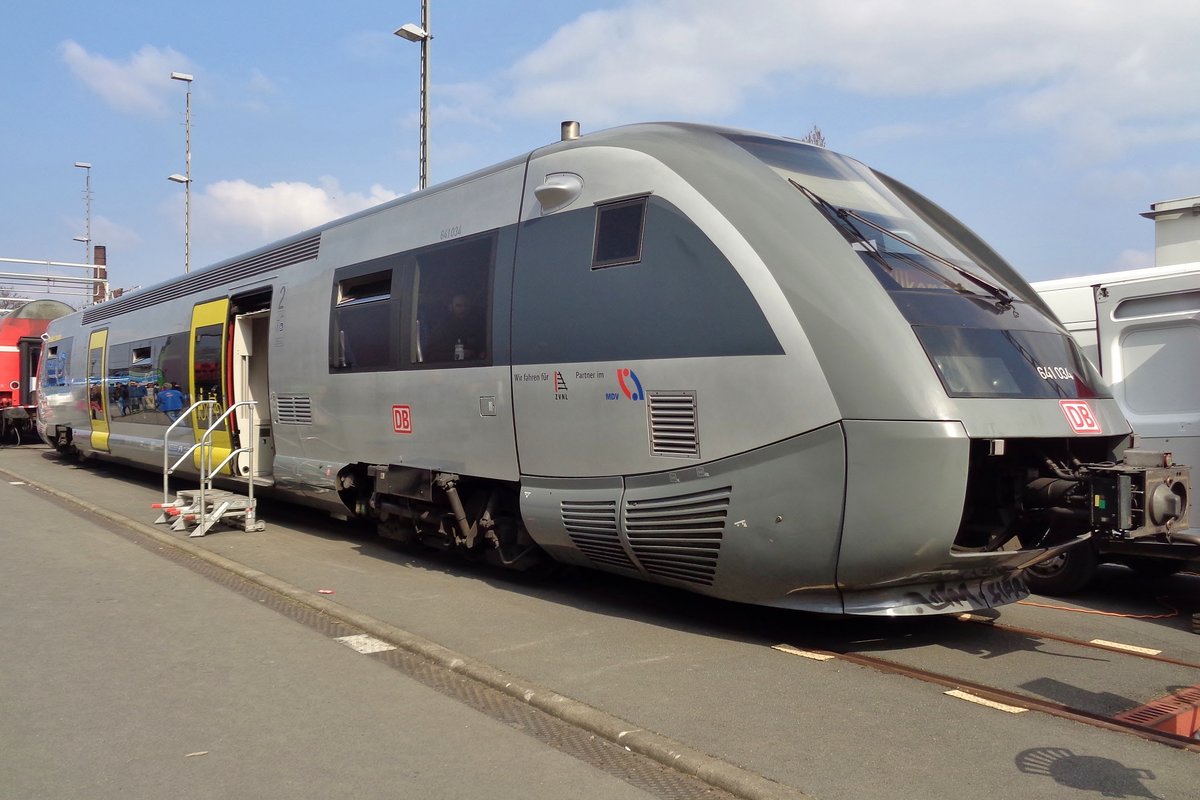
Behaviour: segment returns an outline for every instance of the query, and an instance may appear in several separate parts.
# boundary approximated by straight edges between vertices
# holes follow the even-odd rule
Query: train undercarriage
[[[438,549],[455,551],[469,558],[480,558],[503,568],[521,571],[546,569],[554,563],[529,536],[519,517],[516,484],[466,477],[451,473],[388,465],[357,464],[343,469],[338,480],[339,493],[344,503],[359,517],[375,520],[379,536],[406,544],[419,544]]]
[[[1070,594],[1090,582],[1100,562],[1122,563],[1152,577],[1166,576],[1200,561],[1200,536],[1186,529],[1190,487],[1189,468],[1174,465],[1169,454],[1129,448],[1115,456],[1107,439],[1069,440],[1012,439],[973,441],[963,522],[955,545],[962,549],[982,551],[1053,546],[1090,533],[1089,539],[1057,556],[1027,569],[1024,578],[1033,591],[1044,594]]]

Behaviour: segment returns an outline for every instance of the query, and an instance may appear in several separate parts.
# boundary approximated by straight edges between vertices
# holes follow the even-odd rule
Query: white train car
[[[1145,449],[1169,453],[1174,462],[1191,465],[1200,463],[1200,263],[1181,264],[1036,282],[1031,284],[1075,338],[1084,354],[1099,368]],[[1103,556],[1124,561],[1151,574],[1169,573],[1187,567],[1186,548],[1162,548],[1162,559],[1144,548],[1127,559],[1128,543],[1117,540],[1100,543]],[[1187,520],[1192,530],[1176,530],[1176,541],[1187,541],[1200,528],[1200,515],[1193,507]]]

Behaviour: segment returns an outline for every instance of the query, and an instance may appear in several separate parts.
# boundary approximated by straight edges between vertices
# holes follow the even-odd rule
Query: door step
[[[161,513],[155,524],[170,523],[172,531],[189,531],[188,535],[193,538],[205,536],[216,524],[240,527],[247,532],[265,530],[265,523],[255,518],[255,502],[248,497],[228,491],[208,489],[189,489],[178,491],[174,502],[152,504],[152,508],[160,509]]]

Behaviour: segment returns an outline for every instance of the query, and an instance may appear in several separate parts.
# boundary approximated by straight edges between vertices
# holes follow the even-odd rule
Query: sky
[[[1031,281],[1154,266],[1154,223],[1138,215],[1157,201],[1200,195],[1200,2],[1177,0],[1004,0],[738,0],[430,0],[430,185],[557,141],[561,120],[579,120],[584,133],[633,122],[672,120],[707,122],[797,138],[818,125],[829,146],[911,185],[974,229]],[[166,176],[185,172],[185,83],[169,79],[172,72],[191,73],[191,264],[193,270],[417,189],[420,47],[391,34],[404,22],[420,23],[421,1],[209,0],[199,3],[0,1],[0,258],[82,262],[85,258],[85,173],[91,172],[91,241],[106,245],[112,287],[148,286],[183,272],[184,191]]]

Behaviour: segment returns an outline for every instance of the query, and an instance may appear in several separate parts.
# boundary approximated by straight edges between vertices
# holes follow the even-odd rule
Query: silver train
[[[641,124],[577,137],[565,123],[561,142],[55,321],[43,352],[40,434],[59,450],[161,469],[166,423],[182,400],[249,401],[217,435],[223,453],[256,436],[256,457],[232,461],[229,483],[250,481],[333,513],[375,519],[383,536],[477,554],[517,570],[550,560],[615,572],[734,601],[838,614],[906,615],[990,607],[1025,597],[1024,571],[1051,562],[1098,530],[1130,537],[1162,534],[1186,513],[1188,473],[1131,448],[1130,428],[1095,370],[1026,282],[976,235],[912,189],[848,157],[785,138],[690,124]],[[177,443],[192,443],[203,423],[195,413]]]

